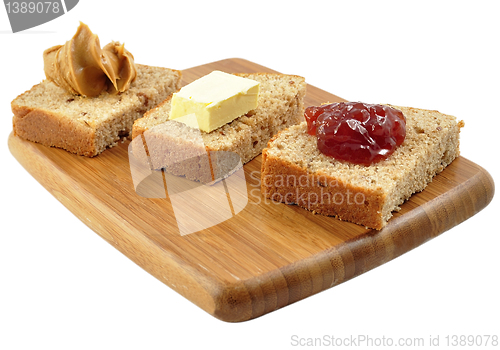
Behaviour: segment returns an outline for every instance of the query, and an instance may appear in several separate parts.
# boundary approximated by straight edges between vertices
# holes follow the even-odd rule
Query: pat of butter
[[[175,119],[184,118],[178,121],[183,122],[191,126],[192,122],[192,118],[187,116],[195,113],[199,129],[206,132],[210,132],[237,118],[251,110],[257,108],[257,101],[259,90],[259,82],[219,71],[214,71],[209,74],[185,86],[178,92],[173,94],[171,105],[170,119]]]

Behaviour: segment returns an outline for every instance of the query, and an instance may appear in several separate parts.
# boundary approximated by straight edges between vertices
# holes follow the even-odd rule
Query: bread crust
[[[171,100],[173,96],[172,94],[165,99],[157,105],[146,112],[143,116],[143,118],[147,118],[151,115],[162,109],[165,106],[171,103]],[[144,125],[140,123],[142,118],[135,121],[133,126],[132,133],[132,139],[134,139],[138,136],[142,135],[143,133],[149,129],[149,128]],[[180,91],[178,87],[176,91]]]
[[[314,214],[319,214],[335,217],[340,220],[352,222],[379,230],[385,225],[381,215],[386,195],[383,191],[372,190],[344,183],[337,178],[325,174],[321,172],[315,173],[309,173],[306,169],[274,156],[270,155],[266,147],[262,153],[261,182],[261,192],[266,198],[287,204],[296,204],[310,211]]]
[[[46,110],[22,108],[19,114],[13,116],[13,125],[14,135],[21,137],[27,140],[43,144],[47,146],[61,148],[73,153],[90,157],[95,156],[98,152],[95,142],[95,130],[89,126],[69,119],[61,119],[58,115]]]

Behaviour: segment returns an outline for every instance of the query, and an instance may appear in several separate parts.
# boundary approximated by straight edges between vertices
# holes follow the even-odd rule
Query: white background
[[[135,2],[82,0],[73,10],[58,19],[24,32],[11,34],[4,8],[0,8],[0,121],[2,199],[0,245],[0,349],[189,349],[216,345],[218,349],[293,348],[292,337],[345,337],[361,335],[392,338],[440,336],[440,345],[445,346],[445,335],[499,335],[499,201],[497,197],[482,212],[424,245],[380,267],[341,285],[254,320],[233,324],[217,320],[142,270],[78,220],[21,167],[7,149],[7,139],[12,129],[10,103],[17,95],[44,79],[42,53],[44,49],[71,39],[81,19],[99,36],[103,44],[113,40],[123,41],[139,63],[184,69],[226,58],[241,57],[282,72],[305,76],[308,83],[347,99],[436,109],[464,120],[466,125],[461,134],[461,154],[487,169],[500,184],[499,153],[500,129],[499,2],[423,1],[416,2],[334,1],[144,1]]]

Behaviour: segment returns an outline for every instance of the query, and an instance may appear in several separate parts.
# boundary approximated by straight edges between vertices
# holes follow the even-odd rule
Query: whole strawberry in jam
[[[406,135],[406,120],[402,112],[388,106],[355,102],[343,102],[305,108],[305,116],[308,126],[308,133],[317,136],[318,149],[324,154],[340,160],[348,161],[356,164],[369,165],[385,159],[392,154],[399,145],[403,143]]]

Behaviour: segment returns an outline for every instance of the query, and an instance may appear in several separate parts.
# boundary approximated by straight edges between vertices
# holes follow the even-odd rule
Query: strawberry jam
[[[399,145],[403,143],[406,135],[406,119],[401,111],[387,106],[372,104],[366,104],[358,102],[344,102],[306,108],[305,113],[309,134],[317,136],[318,149],[324,154],[340,160],[348,161],[356,164],[369,165],[385,159],[392,154]]]

